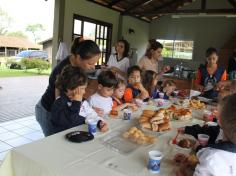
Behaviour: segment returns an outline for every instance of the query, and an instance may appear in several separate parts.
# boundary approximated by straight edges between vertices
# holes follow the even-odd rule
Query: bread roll
[[[156,116],[152,118],[151,118],[150,122],[153,123],[155,121],[163,120],[164,117],[160,116]]]
[[[151,129],[152,129],[152,127],[150,123],[149,122],[145,122],[140,124],[142,128]]]
[[[165,123],[159,124],[159,130],[160,132],[168,130],[170,130],[170,126],[169,122],[167,123]]]
[[[142,116],[151,117],[155,114],[155,111],[151,110],[143,110]]]

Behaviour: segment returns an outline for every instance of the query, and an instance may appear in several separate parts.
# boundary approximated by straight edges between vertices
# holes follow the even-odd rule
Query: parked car
[[[20,52],[14,57],[12,58],[16,59],[17,62],[24,58],[38,58],[42,59],[46,61],[48,61],[48,56],[47,52],[39,50],[25,50]]]
[[[15,56],[11,58],[16,61],[10,64],[10,69],[22,69],[20,64],[19,63],[22,59],[29,58],[27,59],[38,58],[46,61],[50,61],[48,60],[48,56],[47,52],[39,50],[25,50],[20,52]]]

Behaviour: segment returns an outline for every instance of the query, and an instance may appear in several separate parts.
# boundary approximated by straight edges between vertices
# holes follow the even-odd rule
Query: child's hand
[[[108,126],[106,122],[102,121],[100,123],[100,128],[101,132],[105,132],[108,131]]]
[[[104,110],[102,108],[94,107],[93,108],[99,117],[103,117],[104,115]]]

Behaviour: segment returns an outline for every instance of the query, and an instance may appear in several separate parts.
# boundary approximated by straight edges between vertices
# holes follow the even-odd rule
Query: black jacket
[[[57,99],[55,101],[52,107],[51,114],[51,120],[53,128],[52,130],[54,134],[55,133],[66,130],[73,127],[80,125],[85,123],[85,117],[83,117],[79,115],[80,109],[82,102],[78,101],[71,101],[63,92],[60,97]]]

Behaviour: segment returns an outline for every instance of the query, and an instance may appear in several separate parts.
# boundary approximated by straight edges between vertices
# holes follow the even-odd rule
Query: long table
[[[133,117],[132,121],[125,121],[121,119],[109,119],[107,120],[110,130],[105,133],[98,132],[95,136],[95,139],[91,141],[83,143],[73,143],[66,140],[65,136],[68,132],[76,130],[87,130],[87,125],[79,126],[45,138],[41,140],[12,149],[7,155],[0,168],[0,176],[76,176],[81,175],[92,176],[96,175],[109,176],[122,176],[127,175],[129,176],[154,175],[147,170],[148,151],[153,150],[158,150],[162,152],[164,156],[161,163],[161,170],[160,175],[167,176],[174,176],[178,166],[172,160],[174,155],[178,152],[174,147],[169,144],[169,142],[176,134],[176,128],[188,125],[198,124],[202,124],[201,120],[195,118],[188,121],[171,121],[172,128],[171,130],[161,135],[157,135],[157,143],[150,145],[144,145],[139,147],[129,154],[122,154],[107,147],[102,143],[102,139],[116,130],[127,129],[132,126],[137,125],[138,118],[142,110],[139,110]],[[144,107],[145,109],[151,107]]]

